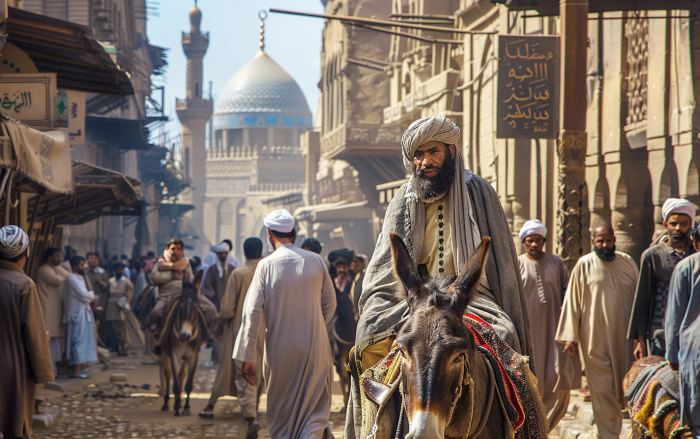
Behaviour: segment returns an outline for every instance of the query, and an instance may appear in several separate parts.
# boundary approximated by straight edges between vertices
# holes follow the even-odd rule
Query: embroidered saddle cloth
[[[529,370],[528,357],[522,356],[513,350],[498,337],[491,326],[476,316],[466,314],[463,319],[473,335],[479,352],[486,358],[494,373],[496,390],[504,414],[508,421],[509,436],[518,439],[542,439],[547,437],[548,427],[545,410],[536,388],[536,379]],[[401,409],[400,397],[392,398],[399,387],[402,363],[402,354],[400,349],[395,347],[379,362],[361,373],[359,377],[362,417],[362,429],[360,437],[364,439],[393,439],[396,435]],[[465,376],[464,385],[472,378]]]
[[[679,373],[671,369],[667,361],[646,366],[629,388],[625,396],[627,400],[630,417],[641,429],[645,438],[660,439],[683,439],[692,437],[691,432],[681,424],[679,399],[680,395],[680,388]]]

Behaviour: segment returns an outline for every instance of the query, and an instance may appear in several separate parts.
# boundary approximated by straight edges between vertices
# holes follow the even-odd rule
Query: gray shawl
[[[491,185],[484,179],[467,170],[463,173],[458,173],[450,193],[449,212],[453,251],[457,272],[461,270],[469,254],[475,248],[473,240],[479,240],[481,236],[491,236],[492,251],[486,267],[486,282],[482,282],[479,289],[482,297],[468,310],[482,316],[481,308],[490,308],[489,313],[493,316],[505,313],[512,324],[517,340],[508,340],[514,349],[523,355],[532,357],[532,343],[529,317],[513,238],[498,197]],[[425,225],[423,202],[411,193],[410,182],[403,185],[388,206],[382,230],[363,282],[363,289],[359,304],[361,313],[357,328],[356,355],[360,358],[363,350],[381,340],[396,333],[408,316],[408,308],[403,291],[395,277],[389,235],[396,232],[405,242],[415,261],[420,255]],[[458,154],[457,165],[464,169],[461,159]],[[534,358],[530,358],[531,370],[535,370]]]

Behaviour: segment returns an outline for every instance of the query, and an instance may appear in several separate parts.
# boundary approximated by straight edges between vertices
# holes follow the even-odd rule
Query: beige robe
[[[235,340],[240,328],[245,297],[254,275],[256,267],[261,259],[247,260],[245,265],[239,267],[233,271],[229,277],[225,292],[221,300],[221,308],[218,324],[224,327],[221,355],[209,403],[212,407],[220,397],[226,395],[237,396],[236,377],[237,373],[232,356]],[[264,325],[260,325],[262,337],[258,337],[258,343],[256,359],[256,381],[259,385],[257,389],[262,390],[262,366],[264,343]],[[212,267],[215,271],[217,267]]]
[[[0,426],[0,431],[10,432],[15,437],[31,437],[35,394],[35,383],[42,383],[54,380],[52,359],[49,349],[48,339],[38,293],[34,282],[18,268],[0,260],[0,360]]]
[[[625,406],[624,393],[622,389],[623,379],[634,361],[633,353],[635,341],[626,339],[638,275],[638,268],[630,256],[617,251],[614,261],[602,261],[594,252],[580,258],[573,270],[566,295],[556,336],[556,340],[563,343],[567,341],[579,343],[588,381],[595,420],[598,427],[599,437],[603,439],[619,437],[622,421],[622,410]]]
[[[134,287],[131,281],[123,275],[118,283],[115,276],[109,279],[109,297],[105,313],[105,321],[126,321],[126,314],[124,310],[118,306],[119,297],[126,297],[127,303],[130,303],[134,293]]]
[[[538,323],[531,328],[536,369],[535,371],[538,381],[537,387],[547,412],[550,429],[554,428],[565,414],[568,405],[571,389],[580,387],[581,368],[578,359],[563,352],[563,345],[554,341],[560,316],[563,299],[569,280],[569,271],[560,257],[546,252],[539,260],[533,260],[525,254],[519,256],[520,270],[531,320]]]
[[[65,337],[65,327],[62,322],[63,310],[63,303],[62,284],[67,275],[61,266],[56,266],[46,263],[39,267],[36,277],[36,284],[42,309],[46,329],[51,337]]]
[[[423,244],[420,257],[417,265],[425,265],[428,273],[431,278],[439,275],[440,262],[439,254],[444,254],[442,259],[444,271],[442,274],[447,277],[452,277],[456,276],[455,264],[452,249],[452,239],[450,231],[450,226],[448,222],[449,216],[447,213],[449,208],[448,202],[449,196],[444,196],[443,198],[431,203],[425,203],[425,231]],[[440,244],[439,228],[439,223],[443,223],[443,235],[444,243]],[[438,218],[442,214],[443,218]],[[440,205],[443,209],[439,210]]]

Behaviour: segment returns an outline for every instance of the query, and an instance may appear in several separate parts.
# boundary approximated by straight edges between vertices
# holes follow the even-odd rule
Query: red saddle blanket
[[[548,426],[545,412],[535,385],[532,380],[528,365],[529,359],[516,352],[500,339],[493,328],[487,323],[475,315],[465,314],[462,319],[473,335],[478,349],[489,361],[492,367],[505,413],[512,426],[516,438],[537,438],[546,437],[548,430]]]

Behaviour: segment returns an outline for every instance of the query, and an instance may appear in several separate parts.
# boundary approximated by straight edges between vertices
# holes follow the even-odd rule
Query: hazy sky
[[[259,23],[258,12],[273,7],[284,9],[318,13],[323,13],[323,7],[320,0],[199,0],[198,6],[202,11],[201,30],[210,34],[210,44],[204,59],[204,79],[203,96],[209,96],[209,81],[213,81],[213,92],[215,100],[229,79],[259,51]],[[265,23],[265,52],[296,80],[305,95],[311,111],[315,116],[319,91],[317,85],[320,78],[320,61],[323,19],[269,13]],[[154,6],[159,17],[148,16],[148,36],[150,44],[168,48],[168,64],[165,78],[155,78],[154,84],[161,85],[165,83],[165,112],[171,119],[166,128],[173,137],[181,132],[174,108],[174,99],[186,97],[186,59],[181,46],[181,33],[190,29],[189,12],[195,3],[190,0],[154,0],[148,4]]]

